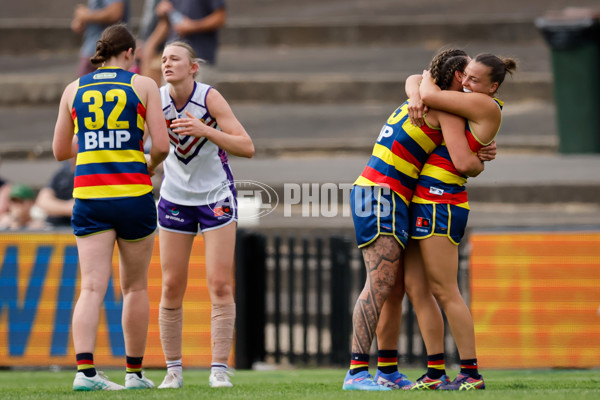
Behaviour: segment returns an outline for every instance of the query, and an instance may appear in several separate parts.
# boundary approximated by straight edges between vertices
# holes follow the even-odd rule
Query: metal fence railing
[[[255,361],[284,364],[312,366],[317,365],[344,366],[349,363],[352,329],[351,321],[354,304],[365,281],[365,268],[361,253],[350,238],[342,236],[321,237],[266,235],[240,231],[237,244],[236,289],[236,299],[238,312],[236,352],[236,368],[250,368]],[[398,343],[399,363],[407,365],[425,365],[425,353],[416,318],[409,302],[405,299],[403,306],[402,328]],[[452,361],[452,342],[448,340],[447,352],[451,356],[447,359]]]

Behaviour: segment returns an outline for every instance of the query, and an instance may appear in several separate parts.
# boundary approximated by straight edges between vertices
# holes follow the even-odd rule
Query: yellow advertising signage
[[[590,232],[562,232],[528,233],[509,232],[505,233],[475,233],[470,236],[471,251],[470,258],[471,308],[475,324],[476,340],[479,363],[483,368],[527,368],[550,367],[583,368],[600,366],[600,233]]]
[[[42,366],[47,365],[76,366],[71,334],[71,316],[79,291],[79,276],[77,252],[74,235],[66,233],[36,234],[6,234],[0,234],[0,366]],[[183,353],[185,365],[191,367],[209,367],[211,350],[210,335],[210,302],[206,282],[203,237],[197,237],[192,253],[184,309]],[[125,367],[125,353],[121,322],[122,300],[119,282],[118,265],[118,253],[115,248],[113,259],[113,273],[102,309],[94,359],[98,366]],[[161,291],[161,274],[158,243],[156,239],[149,271],[150,321],[144,367],[164,367],[165,363],[159,336],[158,313]]]

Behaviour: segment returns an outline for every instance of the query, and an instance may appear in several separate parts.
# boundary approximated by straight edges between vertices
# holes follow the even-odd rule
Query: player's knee
[[[397,285],[393,287],[388,296],[388,301],[390,301],[401,302],[403,299],[405,294],[404,287],[403,285],[398,285],[397,283]]]
[[[185,290],[185,285],[173,279],[168,279],[163,281],[162,288],[162,297],[166,299],[171,300],[177,299],[183,297]]]
[[[419,290],[415,287],[411,285],[407,285],[405,291],[408,298],[411,302],[412,303],[414,303],[414,300],[420,298],[422,291]]]
[[[405,280],[405,291],[408,297],[411,301],[431,295],[430,289],[428,285],[421,280]]]
[[[212,295],[217,298],[227,298],[233,294],[233,288],[231,282],[225,279],[220,279],[212,279],[208,282],[209,284],[209,289]]]
[[[434,284],[430,284],[431,291],[436,300],[443,308],[451,302],[454,294],[446,286],[439,284]]]
[[[144,282],[133,282],[135,283],[122,284],[122,285],[121,289],[123,294],[126,295],[139,292],[147,292],[147,284]]]

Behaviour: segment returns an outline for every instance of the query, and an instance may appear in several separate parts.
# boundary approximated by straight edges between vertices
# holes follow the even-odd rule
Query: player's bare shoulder
[[[150,93],[158,91],[158,87],[156,83],[152,78],[142,75],[136,74],[133,79],[133,86],[136,91],[141,95],[146,96]]]

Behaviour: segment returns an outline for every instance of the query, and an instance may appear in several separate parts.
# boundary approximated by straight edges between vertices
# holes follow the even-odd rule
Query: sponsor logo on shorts
[[[430,220],[426,218],[421,217],[417,217],[416,222],[416,226],[419,227],[430,227]]]
[[[172,207],[168,209],[168,213],[165,213],[165,219],[172,220],[180,222],[184,222],[185,220],[182,218],[176,216],[179,215],[180,211],[177,207]],[[170,213],[171,215],[168,214]]]
[[[182,218],[177,217],[168,215],[169,214],[165,214],[165,219],[166,219],[174,220],[180,222],[184,222],[186,221]]]
[[[214,216],[219,218],[225,216],[231,216],[232,209],[228,206],[218,206],[214,208],[213,209]]]
[[[440,188],[432,187],[431,186],[429,192],[432,194],[441,196],[442,195],[444,194],[444,190]]]

